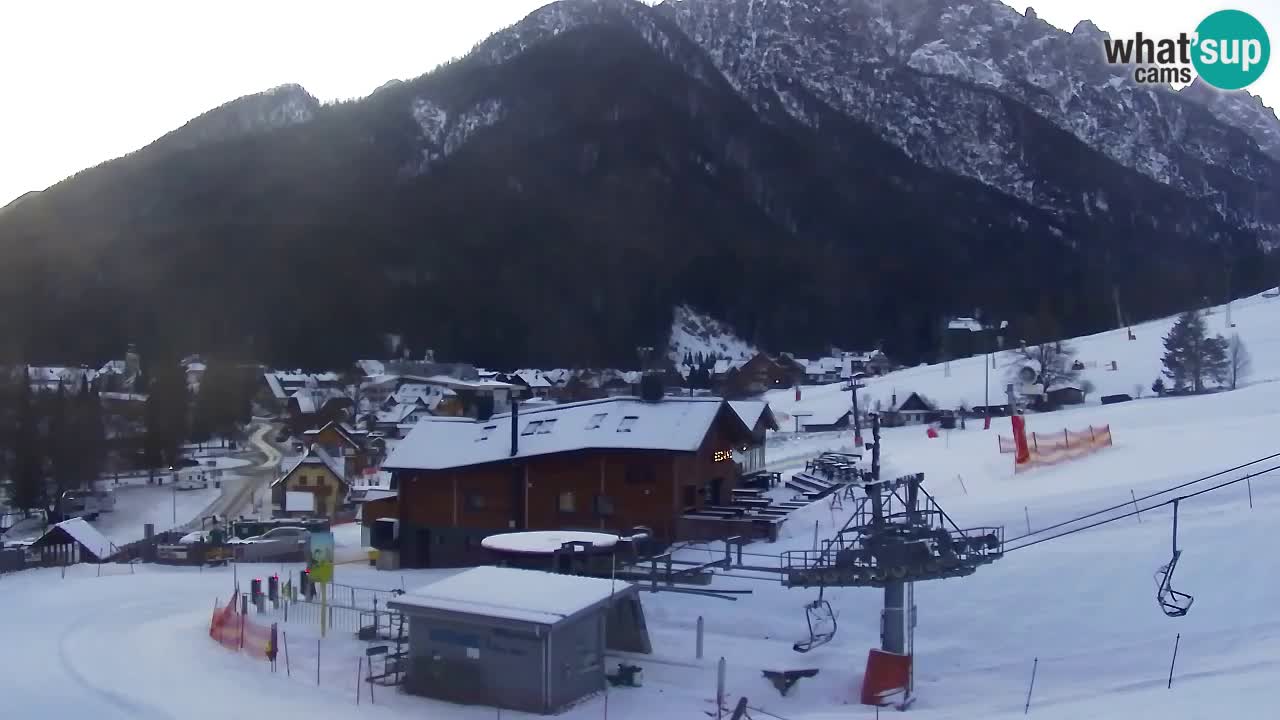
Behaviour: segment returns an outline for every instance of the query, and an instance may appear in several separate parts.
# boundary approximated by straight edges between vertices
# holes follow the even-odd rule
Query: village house
[[[730,399],[738,399],[758,396],[769,390],[786,388],[790,388],[799,383],[803,375],[803,369],[793,361],[785,357],[775,358],[765,353],[758,353],[750,359],[735,366],[731,365],[737,361],[717,361],[716,372],[713,376],[713,380],[723,396]],[[721,362],[728,362],[731,366],[722,376],[718,373]]]
[[[271,499],[274,515],[278,517],[316,516],[332,518],[348,507],[347,496],[350,489],[350,483],[344,465],[345,458],[331,454],[324,446],[317,444],[312,446],[300,457],[277,479],[271,485]]]
[[[913,392],[888,412],[881,413],[885,426],[897,426],[923,424],[933,422],[938,418],[938,410],[931,401],[918,393]]]
[[[393,473],[393,488],[400,494],[397,513],[399,562],[404,567],[458,566],[485,560],[480,544],[487,535],[515,530],[590,529],[626,531],[638,526],[647,527],[660,542],[675,542],[688,520],[680,518],[686,510],[727,503],[740,475],[733,451],[756,441],[738,414],[720,398],[665,398],[656,383],[646,383],[646,398],[616,397],[524,411],[520,408],[476,422],[426,417],[397,445],[383,467]]]
[[[304,447],[308,449],[315,447],[322,449],[327,455],[339,463],[343,480],[351,480],[365,474],[367,470],[377,467],[380,458],[369,445],[368,431],[356,429],[342,423],[330,422],[320,428],[305,431],[301,437]]]
[[[776,431],[780,428],[767,402],[750,400],[730,401],[729,405],[746,427],[750,429],[751,441],[734,448],[734,459],[738,466],[740,475],[746,475],[764,470],[767,466],[765,456],[767,431],[771,430]]]
[[[842,405],[828,405],[816,407],[812,410],[796,412],[792,414],[794,422],[793,428],[785,428],[797,432],[825,432],[839,430],[849,427],[852,415],[851,407]]]

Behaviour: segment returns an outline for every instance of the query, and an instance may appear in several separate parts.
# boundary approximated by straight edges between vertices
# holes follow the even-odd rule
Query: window
[[[607,496],[601,495],[597,495],[595,499],[595,510],[598,515],[602,517],[608,517],[614,515],[614,506],[613,499]]]
[[[483,427],[481,432],[475,441],[482,441],[487,439],[490,435],[493,430],[496,429],[497,425],[488,425]]]
[[[558,510],[562,513],[571,513],[576,512],[576,501],[574,492],[561,492],[558,498]]]
[[[624,416],[618,425],[617,432],[631,432],[632,427],[638,419],[638,416]]]
[[[653,467],[649,465],[628,465],[625,470],[625,482],[628,484],[652,484],[656,481]]]
[[[467,510],[474,511],[481,511],[485,509],[487,505],[485,496],[478,493],[468,493],[465,498],[465,505]]]
[[[591,416],[587,424],[586,429],[590,430],[599,428],[607,416],[607,413],[599,413]]]
[[[524,436],[528,436],[533,434],[538,431],[543,422],[540,420],[529,421],[521,435]]]
[[[556,422],[556,419],[543,420],[537,431],[537,434],[549,434],[552,430]]]

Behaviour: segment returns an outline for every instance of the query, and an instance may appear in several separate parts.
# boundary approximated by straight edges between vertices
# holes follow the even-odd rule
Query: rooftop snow
[[[729,405],[748,428],[754,429],[761,416],[768,406],[768,403],[763,401],[730,401]]]
[[[607,533],[567,531],[529,531],[527,532],[505,533],[489,536],[483,539],[481,545],[487,549],[501,552],[537,554],[549,554],[560,549],[567,542],[585,542],[599,548],[610,548],[617,544],[619,536]]]
[[[58,523],[53,527],[62,529],[75,540],[100,559],[106,559],[113,554],[115,547],[104,535],[82,518],[77,517]]]
[[[474,568],[404,594],[387,604],[394,609],[433,609],[547,625],[552,625],[581,611],[631,589],[631,584],[608,579],[556,574],[539,571],[485,566]]]
[[[518,458],[596,448],[661,450],[692,452],[699,448],[724,403],[720,398],[669,398],[657,403],[647,403],[633,397],[617,397],[553,406],[518,413],[519,432]],[[424,418],[397,447],[384,464],[387,469],[445,469],[507,460],[510,456],[510,413],[503,413],[483,422],[437,422],[435,418]],[[549,432],[537,432],[546,426],[537,427],[532,434],[525,434],[530,423],[557,420]]]

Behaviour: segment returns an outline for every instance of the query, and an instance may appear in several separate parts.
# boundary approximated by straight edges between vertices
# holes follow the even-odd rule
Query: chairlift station
[[[794,645],[796,652],[806,652],[829,641],[835,634],[835,615],[822,593],[826,587],[860,587],[883,588],[885,598],[881,621],[881,652],[910,657],[916,616],[912,588],[914,582],[967,576],[1004,555],[1004,527],[960,528],[923,486],[923,473],[880,480],[880,418],[872,416],[871,470],[859,470],[854,478],[840,477],[846,484],[840,497],[856,503],[849,519],[834,537],[823,541],[820,549],[783,552],[780,572],[784,587],[819,588],[819,598],[805,607],[811,637]],[[840,462],[826,454],[810,462],[807,472],[833,477],[832,467]],[[902,694],[901,708],[912,702],[909,669],[905,684],[895,692]],[[868,702],[867,688],[864,684],[864,702]],[[873,676],[869,663],[868,678]]]

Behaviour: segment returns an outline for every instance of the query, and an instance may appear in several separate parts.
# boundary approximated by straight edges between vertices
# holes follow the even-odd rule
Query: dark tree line
[[[25,369],[20,369],[15,373],[4,373],[0,395],[0,423],[4,424],[0,437],[0,457],[4,458],[4,472],[9,488],[9,501],[14,508],[28,512],[39,508],[57,515],[61,496],[68,490],[88,488],[100,475],[107,456],[107,440],[101,401],[91,382],[82,382],[73,387],[60,384],[53,390],[34,391],[24,377]]]

